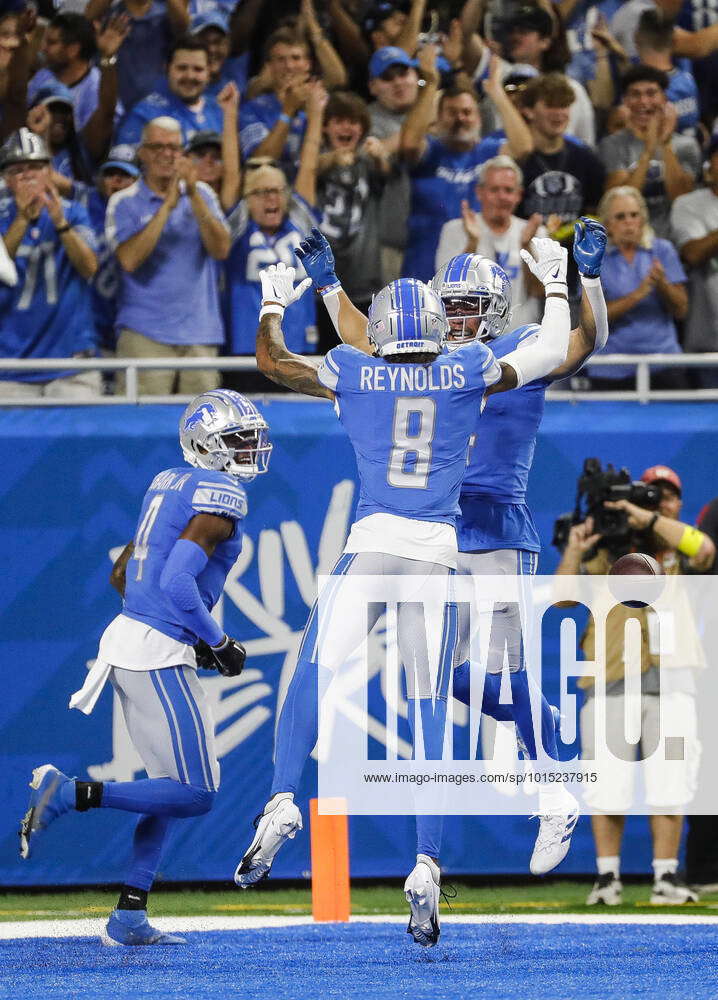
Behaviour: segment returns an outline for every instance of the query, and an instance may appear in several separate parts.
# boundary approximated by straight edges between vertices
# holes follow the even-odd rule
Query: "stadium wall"
[[[102,810],[65,818],[45,833],[29,863],[18,860],[16,826],[25,806],[31,768],[50,761],[68,773],[110,780],[137,776],[140,765],[128,748],[109,688],[89,718],[67,709],[69,694],[81,685],[103,628],[120,606],[109,583],[110,553],[132,538],[142,493],[157,470],[181,463],[176,431],[180,406],[0,410],[1,477],[0,528],[4,558],[1,617],[3,694],[0,700],[0,795],[6,804],[0,820],[0,885],[55,885],[122,881],[134,816]],[[264,405],[275,447],[270,474],[251,485],[246,544],[241,563],[231,576],[220,608],[228,631],[249,642],[250,661],[240,681],[210,676],[206,682],[214,700],[222,762],[222,788],[212,814],[177,823],[160,876],[167,881],[227,880],[249,838],[252,817],[262,809],[268,791],[277,693],[284,688],[311,598],[318,559],[327,566],[342,546],[356,499],[355,464],[348,441],[328,404],[279,400]],[[635,476],[652,463],[669,463],[683,477],[686,521],[718,492],[718,407],[711,404],[548,404],[531,476],[530,499],[545,546],[539,571],[552,573],[558,557],[549,544],[554,517],[573,506],[576,478],[586,455],[629,467]],[[452,873],[526,873],[534,830],[525,817],[447,819],[443,865]],[[351,824],[351,870],[357,878],[405,875],[413,855],[412,822],[404,819],[352,819]],[[628,821],[622,867],[626,873],[651,871],[646,819]],[[309,837],[302,834],[279,855],[272,874],[279,878],[301,878],[309,867]],[[584,873],[594,869],[589,823],[582,819],[563,873]],[[301,805],[304,811],[315,768],[313,761],[306,772]]]

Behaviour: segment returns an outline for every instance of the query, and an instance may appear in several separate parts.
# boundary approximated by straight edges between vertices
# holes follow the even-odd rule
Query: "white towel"
[[[97,658],[92,666],[82,687],[71,696],[69,703],[69,708],[76,708],[88,715],[92,712],[99,697],[108,679],[112,665],[105,661]]]

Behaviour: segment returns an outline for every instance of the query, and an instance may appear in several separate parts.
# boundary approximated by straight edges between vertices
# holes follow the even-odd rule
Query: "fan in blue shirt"
[[[122,121],[117,131],[117,142],[135,144],[140,141],[144,126],[155,118],[165,116],[174,118],[180,125],[184,144],[198,131],[222,131],[223,121],[222,110],[214,97],[207,93],[210,80],[208,56],[205,45],[198,39],[190,36],[178,40],[170,51],[166,84],[136,104]]]
[[[60,198],[51,180],[48,151],[41,138],[24,128],[13,134],[3,148],[0,163],[7,191],[0,203],[0,232],[17,270],[18,282],[14,287],[0,286],[0,355],[11,358],[61,358],[95,351],[95,333],[92,315],[89,281],[97,269],[93,235],[86,211],[79,203]],[[48,383],[48,372],[0,372],[0,378],[17,382]],[[53,373],[50,383],[71,373]]]
[[[500,83],[501,66],[494,57],[484,89],[496,105],[509,139],[498,148],[494,138],[480,141],[480,118],[476,93],[473,89],[456,88],[443,91],[439,101],[437,117],[438,136],[427,135],[433,119],[439,74],[436,68],[435,48],[428,46],[420,54],[419,62],[425,85],[416,103],[405,120],[400,135],[400,155],[410,164],[411,202],[408,223],[408,238],[402,273],[427,281],[433,276],[436,251],[440,232],[444,223],[461,215],[461,201],[468,200],[472,208],[478,208],[475,191],[481,164],[499,152],[507,152],[518,159],[531,150],[532,142],[528,128]]]

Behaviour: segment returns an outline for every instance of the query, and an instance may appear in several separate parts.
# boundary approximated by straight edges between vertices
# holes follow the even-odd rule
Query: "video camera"
[[[594,523],[594,532],[601,536],[597,546],[607,548],[616,558],[630,551],[642,537],[642,533],[636,532],[629,526],[627,514],[624,510],[609,509],[603,506],[604,501],[626,500],[644,509],[656,509],[661,499],[661,491],[659,486],[632,480],[629,472],[625,467],[618,471],[609,463],[603,468],[598,458],[586,458],[577,485],[576,505],[573,512],[561,515],[555,522],[552,542],[561,552],[565,549],[571,527],[584,521],[591,515]]]

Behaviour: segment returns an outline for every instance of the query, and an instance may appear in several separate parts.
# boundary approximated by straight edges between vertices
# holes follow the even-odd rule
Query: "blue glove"
[[[599,276],[607,242],[607,235],[605,227],[601,223],[586,217],[582,217],[575,223],[574,231],[573,256],[578,268],[579,273],[584,277],[595,278]]]
[[[333,253],[328,241],[318,228],[313,227],[310,235],[303,240],[295,250],[296,257],[301,261],[307,274],[317,289],[340,283],[334,270],[335,262]]]

